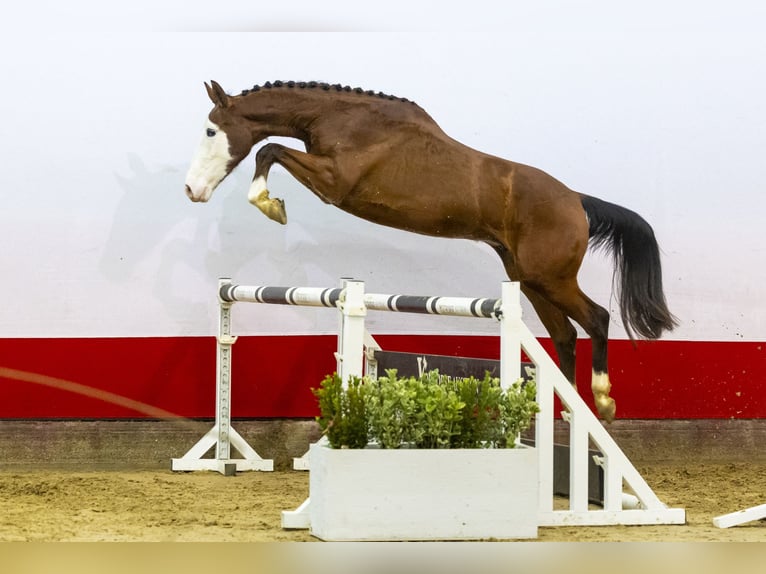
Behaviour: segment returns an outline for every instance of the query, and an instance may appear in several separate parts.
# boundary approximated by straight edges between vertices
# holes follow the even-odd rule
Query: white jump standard
[[[197,471],[202,470],[217,471],[223,474],[230,475],[237,471],[248,471],[252,470],[273,471],[273,460],[262,459],[256,452],[231,425],[231,348],[237,338],[231,335],[231,302],[220,297],[220,287],[231,283],[226,279],[220,279],[219,284],[219,315],[217,348],[216,413],[214,426],[181,458],[172,459],[171,467],[172,471]],[[215,458],[205,458],[206,453],[215,445]],[[241,454],[243,458],[231,458],[232,446]]]

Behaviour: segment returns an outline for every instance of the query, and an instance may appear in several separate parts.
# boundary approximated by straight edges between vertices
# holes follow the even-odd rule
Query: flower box
[[[538,466],[536,449],[522,446],[508,449],[335,449],[318,442],[310,447],[310,521],[312,535],[330,541],[474,540],[533,538],[537,537],[538,488]]]

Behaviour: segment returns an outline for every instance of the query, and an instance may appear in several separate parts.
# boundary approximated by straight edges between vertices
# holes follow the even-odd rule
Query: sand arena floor
[[[296,471],[254,472],[225,477],[216,473],[174,473],[170,471],[95,471],[83,472],[50,470],[14,471],[0,471],[0,541],[315,541],[308,531],[285,531],[280,526],[280,511],[296,508],[308,495],[308,473]],[[766,502],[766,463],[671,464],[641,464],[638,468],[663,502],[673,507],[684,507],[687,512],[687,524],[678,526],[606,527],[574,527],[540,528],[539,541],[766,541],[766,522],[757,522],[728,529],[718,529],[712,525],[712,517]]]

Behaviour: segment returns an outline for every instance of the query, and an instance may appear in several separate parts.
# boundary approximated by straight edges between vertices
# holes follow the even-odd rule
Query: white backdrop
[[[366,280],[370,291],[497,297],[504,271],[491,249],[471,242],[425,238],[368,224],[322,203],[282,171],[273,170],[271,193],[285,198],[290,224],[280,228],[247,203],[246,194],[254,165],[251,155],[220,188],[208,205],[193,205],[183,193],[183,178],[210,105],[201,82],[214,78],[232,93],[269,80],[323,80],[378,90],[416,100],[455,138],[478,149],[544,169],[574,189],[630,207],[652,222],[663,250],[666,291],[671,309],[683,322],[672,338],[690,340],[765,340],[766,314],[762,301],[766,277],[762,223],[766,207],[766,82],[764,78],[766,5],[757,1],[725,2],[483,2],[461,3],[392,1],[383,6],[357,2],[294,2],[262,10],[255,2],[215,2],[178,2],[133,3],[119,10],[94,2],[37,2],[8,8],[6,29],[0,40],[2,81],[0,251],[0,337],[186,336],[214,333],[216,277],[227,274],[242,283],[333,286],[343,274]],[[234,326],[240,334],[334,332],[336,318],[325,312],[242,309]],[[495,332],[495,326],[398,318],[376,316],[370,322],[371,331]],[[586,293],[611,308],[611,265],[592,255],[580,275]],[[615,319],[612,336],[625,336]]]

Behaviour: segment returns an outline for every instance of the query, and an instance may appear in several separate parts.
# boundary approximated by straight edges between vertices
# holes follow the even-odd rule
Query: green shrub
[[[340,377],[335,373],[323,379],[320,389],[312,389],[318,399],[321,415],[317,418],[321,429],[328,437],[330,444],[335,448],[364,448],[368,442],[368,426],[364,403],[362,379],[352,378],[344,391]]]
[[[533,381],[522,384],[520,379],[505,391],[501,388],[499,379],[486,374],[484,379],[468,378],[450,378],[432,370],[419,377],[398,377],[396,370],[390,370],[376,380],[352,378],[345,391],[337,374],[326,377],[319,388],[313,391],[319,400],[320,415],[317,419],[333,448],[363,448],[369,442],[377,443],[381,448],[399,448],[403,446],[422,448],[513,448],[518,433],[529,427],[538,407],[535,401],[535,385]]]

